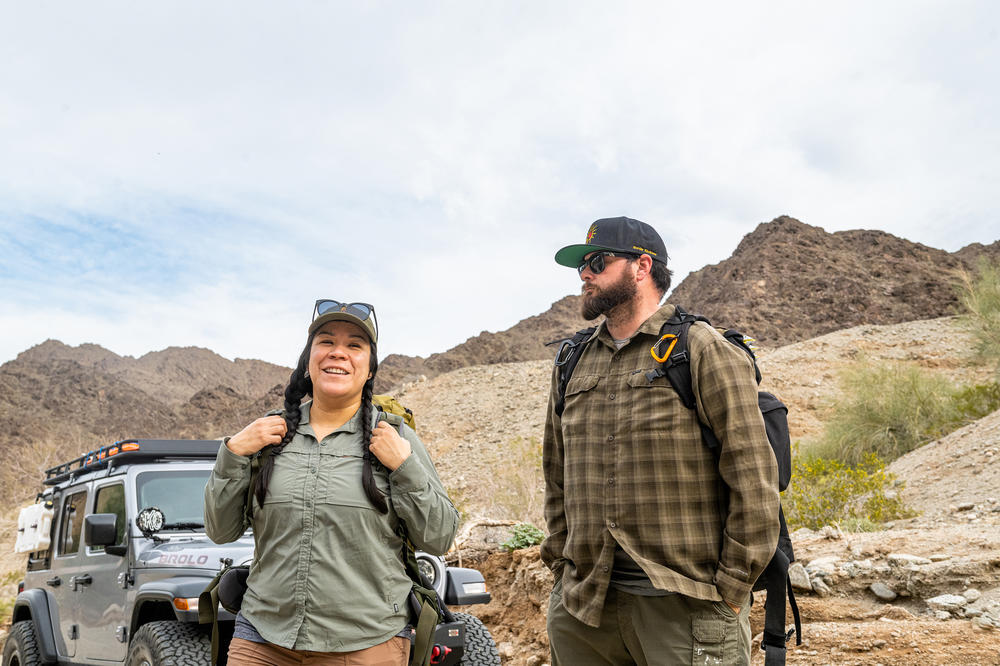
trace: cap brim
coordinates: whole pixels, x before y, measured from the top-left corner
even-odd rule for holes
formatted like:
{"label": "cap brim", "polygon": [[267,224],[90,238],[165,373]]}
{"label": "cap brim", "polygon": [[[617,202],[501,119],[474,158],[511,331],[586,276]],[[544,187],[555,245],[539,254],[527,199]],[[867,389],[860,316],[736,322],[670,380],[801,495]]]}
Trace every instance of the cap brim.
{"label": "cap brim", "polygon": [[586,255],[598,251],[622,251],[609,247],[585,244],[567,246],[559,250],[555,255],[555,262],[561,265],[573,268],[579,267]]}
{"label": "cap brim", "polygon": [[310,325],[308,331],[310,335],[327,323],[331,321],[346,321],[354,324],[361,328],[368,336],[371,342],[377,343],[377,337],[370,317],[366,320],[362,320],[355,315],[345,312],[336,311],[326,313],[315,319]]}

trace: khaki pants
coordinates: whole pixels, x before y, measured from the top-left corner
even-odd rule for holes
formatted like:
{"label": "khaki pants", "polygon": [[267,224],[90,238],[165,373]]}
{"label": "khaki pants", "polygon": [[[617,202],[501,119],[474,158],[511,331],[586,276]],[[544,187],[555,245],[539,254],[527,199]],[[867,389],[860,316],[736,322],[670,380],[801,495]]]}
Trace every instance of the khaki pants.
{"label": "khaki pants", "polygon": [[407,666],[409,661],[410,641],[405,638],[396,636],[383,643],[359,651],[334,653],[330,652],[317,652],[292,650],[269,643],[257,643],[238,638],[232,640],[228,654],[228,665],[233,666],[297,666],[301,665],[316,666]]}
{"label": "khaki pants", "polygon": [[562,605],[561,581],[556,584],[550,597],[547,622],[552,666],[606,665],[613,666],[674,666],[680,664],[749,665],[750,659],[749,599],[737,615],[725,603],[699,600],[678,594],[656,597],[637,596],[609,588],[598,629],[588,626],[569,614]]}

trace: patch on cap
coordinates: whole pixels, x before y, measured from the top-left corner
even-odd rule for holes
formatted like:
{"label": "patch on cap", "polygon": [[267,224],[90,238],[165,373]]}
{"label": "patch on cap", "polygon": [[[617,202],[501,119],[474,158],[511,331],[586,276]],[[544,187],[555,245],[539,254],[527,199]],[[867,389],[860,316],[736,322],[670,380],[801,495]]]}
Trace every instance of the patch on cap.
{"label": "patch on cap", "polygon": [[586,238],[586,244],[590,244],[597,232],[597,224],[595,223],[591,225]]}

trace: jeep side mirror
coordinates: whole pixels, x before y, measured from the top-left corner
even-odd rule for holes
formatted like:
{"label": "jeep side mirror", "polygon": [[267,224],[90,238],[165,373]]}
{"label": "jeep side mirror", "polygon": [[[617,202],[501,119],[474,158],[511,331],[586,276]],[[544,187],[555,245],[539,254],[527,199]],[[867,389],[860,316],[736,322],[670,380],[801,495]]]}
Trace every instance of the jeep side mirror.
{"label": "jeep side mirror", "polygon": [[117,518],[116,514],[110,513],[103,513],[101,514],[92,514],[85,517],[84,524],[84,539],[87,546],[110,546],[115,544],[117,540]]}

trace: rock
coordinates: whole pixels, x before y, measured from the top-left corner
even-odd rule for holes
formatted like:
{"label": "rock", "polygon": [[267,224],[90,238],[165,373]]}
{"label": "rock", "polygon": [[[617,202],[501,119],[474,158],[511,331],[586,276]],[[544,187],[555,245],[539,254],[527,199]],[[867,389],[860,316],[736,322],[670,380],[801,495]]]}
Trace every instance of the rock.
{"label": "rock", "polygon": [[926,602],[931,609],[949,612],[950,613],[960,611],[970,602],[964,597],[959,595],[945,594],[928,599]]}
{"label": "rock", "polygon": [[938,554],[933,554],[928,558],[933,562],[938,562],[947,560],[952,558],[951,556],[943,553],[936,553]]}
{"label": "rock", "polygon": [[892,553],[887,556],[889,564],[899,566],[922,565],[930,564],[931,560],[927,558],[901,553]]}
{"label": "rock", "polygon": [[813,576],[830,576],[834,574],[841,559],[835,556],[825,556],[811,561],[807,566],[807,571]]}
{"label": "rock", "polygon": [[976,601],[982,596],[980,591],[972,588],[966,590],[961,594],[967,601],[971,603]]}
{"label": "rock", "polygon": [[881,582],[874,582],[869,588],[875,595],[879,599],[883,601],[890,602],[896,599],[898,596],[895,591],[885,584]]}
{"label": "rock", "polygon": [[500,656],[510,660],[515,654],[515,648],[513,644],[508,641],[503,641],[498,646],[498,651]]}
{"label": "rock", "polygon": [[831,591],[828,585],[824,583],[822,579],[818,578],[812,582],[812,588],[815,593],[819,596],[824,598],[830,595]]}
{"label": "rock", "polygon": [[543,661],[542,657],[536,655],[532,655],[527,658],[525,662],[526,666],[541,666]]}
{"label": "rock", "polygon": [[887,645],[887,641],[883,639],[878,639],[873,641],[872,647],[876,649],[881,649]]}
{"label": "rock", "polygon": [[804,566],[798,562],[794,562],[789,566],[788,575],[793,588],[798,590],[811,591],[812,587],[809,576]]}
{"label": "rock", "polygon": [[986,615],[974,617],[972,621],[973,625],[982,629],[993,630],[997,628],[998,624]]}
{"label": "rock", "polygon": [[956,510],[960,512],[963,511],[968,511],[974,508],[975,504],[971,502],[965,502],[957,505]]}
{"label": "rock", "polygon": [[790,536],[793,542],[817,536],[817,532],[805,527],[801,528],[797,529],[790,534]]}
{"label": "rock", "polygon": [[937,610],[939,611],[934,611],[934,615],[937,620],[943,621],[951,619],[951,614],[945,611]]}

